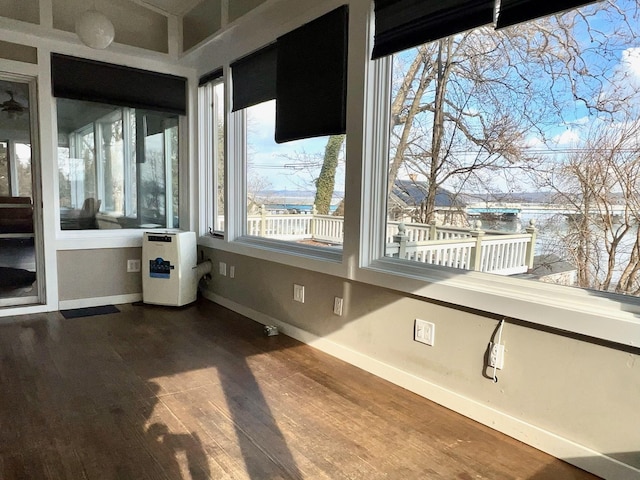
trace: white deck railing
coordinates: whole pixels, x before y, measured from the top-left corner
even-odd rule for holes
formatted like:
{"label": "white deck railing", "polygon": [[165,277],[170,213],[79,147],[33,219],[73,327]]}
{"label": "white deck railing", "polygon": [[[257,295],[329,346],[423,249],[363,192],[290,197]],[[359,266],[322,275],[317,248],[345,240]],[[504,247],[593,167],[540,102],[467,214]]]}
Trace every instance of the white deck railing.
{"label": "white deck railing", "polygon": [[[533,224],[526,229],[526,233],[512,234],[505,234],[498,232],[486,232],[481,230],[481,223],[477,222],[474,229],[411,223],[407,224],[389,221],[387,225],[387,237],[385,255],[423,263],[505,275],[524,273],[532,268],[535,242],[537,232]],[[293,241],[312,240],[338,245],[343,244],[344,230],[343,217],[328,215],[319,215],[314,212],[307,214],[270,214],[263,207],[260,214],[249,216],[247,220],[247,235]]]}

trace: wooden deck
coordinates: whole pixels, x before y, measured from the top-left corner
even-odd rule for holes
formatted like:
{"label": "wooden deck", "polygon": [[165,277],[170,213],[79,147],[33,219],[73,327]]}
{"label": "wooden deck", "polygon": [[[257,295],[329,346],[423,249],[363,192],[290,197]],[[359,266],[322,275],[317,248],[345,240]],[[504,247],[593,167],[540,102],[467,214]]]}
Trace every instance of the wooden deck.
{"label": "wooden deck", "polygon": [[263,337],[262,326],[205,300],[181,309],[129,305],[121,306],[121,313],[66,320],[58,312],[1,320],[0,330],[0,479],[121,479],[126,480],[199,479],[479,479],[591,479],[595,477],[285,336]]}

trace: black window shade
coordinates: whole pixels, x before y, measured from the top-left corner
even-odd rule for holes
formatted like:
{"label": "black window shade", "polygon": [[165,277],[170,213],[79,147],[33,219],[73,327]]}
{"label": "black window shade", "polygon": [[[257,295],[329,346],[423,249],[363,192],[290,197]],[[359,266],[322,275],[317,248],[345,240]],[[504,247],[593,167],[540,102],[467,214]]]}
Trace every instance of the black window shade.
{"label": "black window shade", "polygon": [[537,18],[557,13],[591,3],[595,0],[562,0],[546,1],[534,0],[501,0],[497,23],[497,28],[502,28]]}
{"label": "black window shade", "polygon": [[233,76],[233,87],[232,91],[233,101],[233,112],[242,109],[276,98],[276,61],[278,53],[276,44],[272,44],[238,60],[231,64]]}
{"label": "black window shade", "polygon": [[[375,37],[372,58],[376,59],[409,48],[493,22],[495,0],[443,0],[439,1],[415,0],[375,0]],[[537,3],[547,3],[542,0]]]}
{"label": "black window shade", "polygon": [[187,78],[160,73],[75,57],[52,53],[51,60],[53,96],[57,97],[89,101],[158,111],[186,115],[186,94]]}
{"label": "black window shade", "polygon": [[346,133],[347,50],[348,42],[348,7],[345,5],[278,38],[277,73],[276,89],[277,93],[275,140],[279,143],[304,138]]}
{"label": "black window shade", "polygon": [[223,71],[222,67],[212,71],[200,77],[198,85],[201,86],[206,84],[214,80],[221,78],[223,75]]}

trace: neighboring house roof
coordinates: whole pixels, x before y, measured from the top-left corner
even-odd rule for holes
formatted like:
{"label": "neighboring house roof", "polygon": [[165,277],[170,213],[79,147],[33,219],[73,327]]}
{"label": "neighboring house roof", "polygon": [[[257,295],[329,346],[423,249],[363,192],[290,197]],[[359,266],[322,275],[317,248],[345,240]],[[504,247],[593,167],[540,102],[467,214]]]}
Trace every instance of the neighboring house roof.
{"label": "neighboring house roof", "polygon": [[[403,180],[396,180],[390,198],[391,202],[404,207],[416,207],[423,203],[427,196],[428,187],[428,183],[423,181]],[[464,203],[451,192],[438,186],[436,194],[435,207],[463,207]]]}

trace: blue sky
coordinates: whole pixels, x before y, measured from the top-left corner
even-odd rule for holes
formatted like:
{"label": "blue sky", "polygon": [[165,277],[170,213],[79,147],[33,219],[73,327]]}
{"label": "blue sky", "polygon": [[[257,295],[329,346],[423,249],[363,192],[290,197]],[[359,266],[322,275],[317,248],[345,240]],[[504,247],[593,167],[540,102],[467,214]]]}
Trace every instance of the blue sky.
{"label": "blue sky", "polygon": [[[320,137],[294,141],[278,144],[274,141],[275,123],[275,100],[250,107],[247,111],[247,135],[249,170],[248,174],[249,188],[253,185],[259,185],[261,190],[314,190],[313,181],[319,174],[328,137]],[[344,191],[344,166],[342,165],[336,176],[336,191]]]}

